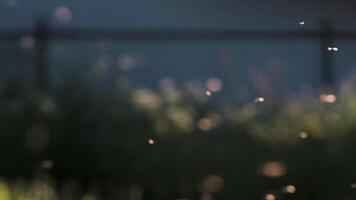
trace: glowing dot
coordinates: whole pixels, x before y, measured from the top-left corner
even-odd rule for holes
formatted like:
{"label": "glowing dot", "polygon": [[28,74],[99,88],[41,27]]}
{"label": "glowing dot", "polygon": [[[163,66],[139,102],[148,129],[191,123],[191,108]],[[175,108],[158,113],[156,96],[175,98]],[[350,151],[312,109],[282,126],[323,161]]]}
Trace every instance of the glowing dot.
{"label": "glowing dot", "polygon": [[320,101],[326,103],[334,103],[336,100],[336,96],[332,94],[322,94],[320,97]]}
{"label": "glowing dot", "polygon": [[213,200],[213,196],[209,193],[205,193],[201,196],[201,200]]}
{"label": "glowing dot", "polygon": [[174,80],[174,79],[167,77],[164,78],[159,81],[159,85],[161,89],[166,90],[170,90],[174,89],[176,84]]}
{"label": "glowing dot", "polygon": [[56,109],[56,104],[52,99],[48,98],[46,99],[44,99],[39,106],[39,109],[43,111],[43,112],[50,113],[55,111]]}
{"label": "glowing dot", "polygon": [[306,21],[302,20],[298,22],[300,26],[304,26],[305,22]]}
{"label": "glowing dot", "polygon": [[67,7],[63,6],[61,6],[57,8],[56,9],[54,13],[55,16],[58,21],[62,23],[66,23],[70,21],[72,18],[72,14],[71,10]]}
{"label": "glowing dot", "polygon": [[213,92],[217,92],[221,90],[223,86],[221,80],[217,78],[209,78],[206,82],[206,86],[209,90]]}
{"label": "glowing dot", "polygon": [[110,65],[110,56],[108,55],[100,55],[96,58],[95,59],[92,68],[93,71],[95,75],[99,76],[99,77],[103,75],[107,72]]}
{"label": "glowing dot", "polygon": [[157,94],[150,90],[146,89],[138,89],[140,90],[135,90],[133,93],[133,101],[138,107],[149,110],[154,110],[158,109],[161,105],[161,103],[160,99],[157,95]]}
{"label": "glowing dot", "polygon": [[213,193],[217,192],[223,189],[224,187],[224,179],[221,177],[217,175],[210,175],[203,180],[203,184],[202,184],[204,192]]}
{"label": "glowing dot", "polygon": [[330,51],[334,51],[335,52],[339,50],[338,47],[327,47],[327,50]]}
{"label": "glowing dot", "polygon": [[34,45],[34,38],[32,36],[26,35],[27,36],[23,36],[20,41],[21,46],[26,49],[29,49],[33,47]]}
{"label": "glowing dot", "polygon": [[285,192],[292,194],[296,192],[296,187],[293,185],[288,185],[284,188]]}
{"label": "glowing dot", "polygon": [[272,194],[266,194],[265,196],[265,200],[274,200],[277,198]]}
{"label": "glowing dot", "polygon": [[200,119],[198,123],[199,130],[200,129],[204,131],[209,131],[212,127],[212,122],[211,120],[207,118],[202,118],[204,119]]}
{"label": "glowing dot", "polygon": [[129,55],[121,55],[123,56],[119,57],[118,62],[117,62],[119,67],[123,70],[125,71],[129,71],[133,69],[137,64],[137,62],[135,58]]}
{"label": "glowing dot", "polygon": [[43,169],[48,170],[52,168],[54,164],[54,161],[52,160],[44,160],[40,162],[40,165]]}
{"label": "glowing dot", "polygon": [[308,137],[308,133],[304,132],[300,132],[299,137],[303,139],[306,139]]}
{"label": "glowing dot", "polygon": [[265,101],[265,98],[263,97],[258,97],[253,101],[256,103],[261,103]]}
{"label": "glowing dot", "polygon": [[151,139],[149,139],[148,142],[148,144],[152,145],[155,144],[155,140]]}
{"label": "glowing dot", "polygon": [[212,94],[212,92],[208,90],[205,92],[206,96],[211,96]]}
{"label": "glowing dot", "polygon": [[356,189],[356,183],[352,184],[351,184],[350,188],[352,189]]}
{"label": "glowing dot", "polygon": [[279,161],[270,161],[263,164],[260,169],[260,173],[266,176],[273,178],[279,177],[285,175],[287,171],[287,167],[286,166],[283,162]]}
{"label": "glowing dot", "polygon": [[17,0],[7,0],[6,4],[7,4],[8,7],[15,7],[17,4]]}

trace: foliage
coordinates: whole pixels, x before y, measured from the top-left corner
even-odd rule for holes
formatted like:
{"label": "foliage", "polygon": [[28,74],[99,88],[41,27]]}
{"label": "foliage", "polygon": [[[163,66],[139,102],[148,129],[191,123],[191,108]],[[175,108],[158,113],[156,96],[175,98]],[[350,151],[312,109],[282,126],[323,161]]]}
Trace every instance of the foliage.
{"label": "foliage", "polygon": [[[283,103],[269,102],[247,104],[240,107],[226,105],[220,110],[195,100],[186,93],[173,87],[159,91],[144,89],[116,92],[93,89],[73,82],[48,92],[30,92],[14,87],[2,90],[0,114],[0,153],[1,157],[0,172],[0,199],[123,199],[136,200],[143,199],[152,200],[213,198],[218,199],[262,199],[268,192],[278,199],[351,199],[356,196],[350,187],[355,179],[356,160],[353,155],[356,149],[355,134],[356,96],[352,93],[355,84],[350,80],[343,83],[335,103],[320,102],[319,98],[302,96]],[[286,185],[296,186],[296,192],[286,192]]]}

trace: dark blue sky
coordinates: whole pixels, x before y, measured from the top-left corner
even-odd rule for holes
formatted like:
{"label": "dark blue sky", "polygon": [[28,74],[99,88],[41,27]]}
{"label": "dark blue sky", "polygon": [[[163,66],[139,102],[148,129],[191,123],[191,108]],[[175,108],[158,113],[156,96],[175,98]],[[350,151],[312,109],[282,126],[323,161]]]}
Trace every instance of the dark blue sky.
{"label": "dark blue sky", "polygon": [[[60,26],[53,19],[53,13],[56,7],[64,5],[70,8],[73,14],[73,20],[65,26],[126,27],[214,27],[270,29],[291,29],[295,28],[295,21],[302,18],[307,21],[306,28],[317,28],[320,19],[325,18],[332,19],[337,27],[341,29],[351,29],[355,30],[355,15],[356,5],[355,1],[349,0],[315,0],[311,1],[303,0],[296,1],[288,0],[272,0],[268,1],[254,0],[196,0],[194,1],[186,0],[96,0],[2,0],[2,4],[0,7],[0,28],[17,27],[31,27],[35,19],[39,16],[48,16],[52,20],[54,26]],[[10,8],[5,4],[9,1],[17,1],[16,6]]]}
{"label": "dark blue sky", "polygon": [[[241,40],[216,42],[212,41],[192,41],[180,42],[176,41],[154,42],[126,42],[112,41],[108,43],[102,42],[88,42],[56,41],[51,42],[51,74],[59,74],[63,71],[73,71],[72,69],[90,70],[95,63],[102,62],[101,58],[107,58],[108,77],[115,78],[117,69],[117,60],[126,56],[139,59],[137,68],[126,75],[130,78],[148,85],[156,85],[163,77],[171,77],[182,82],[195,79],[203,81],[210,77],[216,77],[222,79],[224,84],[224,95],[232,96],[246,92],[255,95],[271,92],[263,90],[274,90],[273,95],[284,92],[283,86],[288,86],[287,93],[293,94],[305,87],[317,88],[320,80],[320,44],[318,40],[280,40]],[[114,28],[120,29],[129,28],[194,28],[275,30],[302,30],[319,29],[321,19],[330,19],[337,30],[356,30],[356,2],[349,0],[315,0],[311,1],[271,0],[267,1],[255,0],[113,0],[17,0],[16,6],[8,6],[8,2],[13,0],[4,0],[0,6],[0,29],[32,28],[37,18],[47,16],[50,26],[62,29],[74,27],[92,27],[97,29]],[[339,80],[345,79],[356,67],[355,51],[356,41],[347,41],[337,40],[333,45],[339,47],[339,51],[335,56],[335,77]],[[73,18],[67,23],[60,23],[54,16],[55,10],[61,6],[69,7]],[[301,19],[305,20],[305,25],[301,28],[297,22]],[[22,61],[28,64],[33,61]]]}

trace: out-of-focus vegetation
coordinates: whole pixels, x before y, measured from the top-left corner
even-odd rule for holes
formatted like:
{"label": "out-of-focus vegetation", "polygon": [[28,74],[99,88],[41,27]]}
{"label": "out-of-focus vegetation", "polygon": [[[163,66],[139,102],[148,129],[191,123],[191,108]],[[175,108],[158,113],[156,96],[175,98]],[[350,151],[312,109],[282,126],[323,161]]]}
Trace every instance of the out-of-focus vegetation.
{"label": "out-of-focus vegetation", "polygon": [[141,89],[116,91],[107,91],[84,86],[78,82],[68,82],[63,86],[40,92],[9,84],[1,89],[0,106],[0,178],[0,200],[27,200],[78,199],[84,200],[107,199],[150,200],[189,199],[200,199],[204,200],[217,199],[297,199],[301,200],[354,199],[356,160],[354,154],[356,147],[355,123],[356,109],[355,81],[351,78],[344,82],[337,94],[328,96],[304,96],[296,97],[284,102],[270,101],[266,98],[262,101],[252,101],[242,106],[231,106],[225,105],[220,109],[203,102],[209,95],[179,89],[167,80],[160,90]]}

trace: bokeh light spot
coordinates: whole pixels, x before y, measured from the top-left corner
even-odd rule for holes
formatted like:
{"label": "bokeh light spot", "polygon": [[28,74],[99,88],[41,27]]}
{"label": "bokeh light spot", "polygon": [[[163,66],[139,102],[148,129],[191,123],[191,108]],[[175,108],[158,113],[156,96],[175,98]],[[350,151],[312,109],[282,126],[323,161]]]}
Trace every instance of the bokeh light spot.
{"label": "bokeh light spot", "polygon": [[276,199],[275,195],[268,193],[270,194],[266,194],[264,198],[266,200],[276,200]]}
{"label": "bokeh light spot", "polygon": [[137,64],[137,62],[135,58],[129,55],[123,55],[119,57],[117,63],[119,68],[125,71],[129,71],[133,69]]}
{"label": "bokeh light spot", "polygon": [[212,195],[209,193],[203,193],[201,197],[201,200],[213,200],[214,199]]}
{"label": "bokeh light spot", "polygon": [[34,45],[34,39],[33,37],[29,35],[26,35],[22,37],[20,41],[20,43],[21,47],[25,49],[29,49],[33,47]]}
{"label": "bokeh light spot", "polygon": [[40,162],[40,167],[46,170],[48,170],[52,168],[54,164],[54,161],[52,160],[44,160]]}
{"label": "bokeh light spot", "polygon": [[285,175],[287,171],[287,167],[286,166],[283,162],[279,161],[270,161],[262,164],[260,169],[260,173],[266,176],[272,178],[276,178]]}
{"label": "bokeh light spot", "polygon": [[55,18],[61,23],[68,23],[72,18],[72,13],[70,9],[68,7],[64,6],[60,6],[55,9],[54,14]]}
{"label": "bokeh light spot", "polygon": [[214,193],[223,189],[224,185],[224,179],[221,177],[217,175],[211,175],[207,177],[203,180],[203,188],[204,192],[213,193]]}
{"label": "bokeh light spot", "polygon": [[292,194],[296,192],[296,187],[293,185],[287,185],[284,189],[285,192]]}
{"label": "bokeh light spot", "polygon": [[16,6],[17,4],[17,0],[6,0],[6,4],[9,8],[10,6],[11,8]]}
{"label": "bokeh light spot", "polygon": [[299,137],[302,139],[307,139],[308,137],[308,133],[303,131],[299,133]]}
{"label": "bokeh light spot", "polygon": [[326,103],[334,103],[336,100],[336,96],[333,94],[324,94],[320,95],[320,101]]}
{"label": "bokeh light spot", "polygon": [[212,121],[208,118],[203,118],[198,121],[198,125],[199,129],[200,129],[204,131],[209,131],[212,127]]}
{"label": "bokeh light spot", "polygon": [[264,97],[259,97],[255,98],[254,102],[257,103],[262,103],[266,100],[265,99]]}
{"label": "bokeh light spot", "polygon": [[152,145],[155,144],[155,139],[154,141],[151,137],[149,140],[148,138],[148,144]]}
{"label": "bokeh light spot", "polygon": [[207,79],[206,83],[206,87],[212,92],[217,92],[221,90],[223,86],[222,81],[220,79],[216,78],[210,78],[208,79]]}

